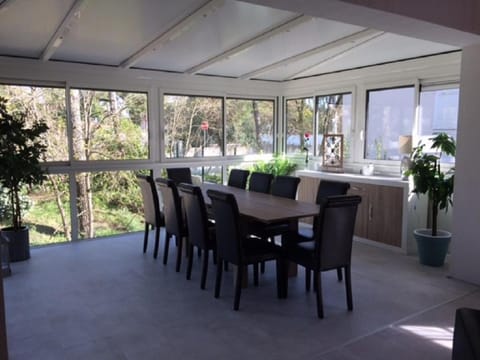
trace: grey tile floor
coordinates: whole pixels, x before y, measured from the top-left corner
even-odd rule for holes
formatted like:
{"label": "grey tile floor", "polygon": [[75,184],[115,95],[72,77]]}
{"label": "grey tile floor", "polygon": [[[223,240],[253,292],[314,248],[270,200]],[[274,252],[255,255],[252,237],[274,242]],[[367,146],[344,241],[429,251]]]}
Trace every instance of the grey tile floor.
{"label": "grey tile floor", "polygon": [[145,255],[141,252],[142,234],[33,249],[31,260],[13,264],[13,275],[5,280],[6,311],[9,352],[11,360],[34,359],[284,359],[352,360],[363,359],[450,359],[455,309],[464,306],[480,308],[480,292],[478,287],[448,278],[446,268],[439,269],[420,266],[415,258],[355,242],[353,254],[353,280],[354,311],[346,311],[344,284],[337,282],[335,271],[322,274],[326,318],[322,320],[316,318],[314,293],[305,293],[303,271],[289,282],[289,298],[283,301],[276,298],[274,265],[269,263],[258,288],[250,287],[243,291],[239,312],[232,311],[233,293],[232,271],[225,275],[220,299],[213,299],[213,265],[210,270],[206,291],[199,289],[199,261],[195,261],[192,281],[185,280],[185,266],[179,274],[174,271],[173,255],[167,266],[152,258],[152,248]]}

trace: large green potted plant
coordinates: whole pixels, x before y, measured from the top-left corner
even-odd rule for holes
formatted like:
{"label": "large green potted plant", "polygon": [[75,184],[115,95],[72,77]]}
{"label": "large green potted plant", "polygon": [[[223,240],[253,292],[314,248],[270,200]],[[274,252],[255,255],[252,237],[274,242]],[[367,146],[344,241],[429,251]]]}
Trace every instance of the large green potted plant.
{"label": "large green potted plant", "polygon": [[27,260],[30,256],[28,227],[23,224],[22,217],[23,204],[22,193],[25,189],[41,183],[45,177],[45,172],[40,165],[40,161],[47,149],[41,136],[48,130],[48,126],[42,121],[35,121],[29,127],[26,122],[27,114],[20,111],[7,112],[7,99],[0,97],[0,186],[6,190],[9,198],[8,204],[10,208],[8,214],[11,218],[10,226],[2,229],[2,233],[9,239],[9,252],[11,261]]}
{"label": "large green potted plant", "polygon": [[406,173],[413,177],[414,189],[411,191],[418,195],[423,194],[427,194],[428,198],[428,216],[430,220],[431,227],[427,229],[418,229],[414,230],[414,236],[417,241],[417,245],[420,263],[432,266],[443,266],[452,234],[447,231],[438,229],[438,215],[440,210],[447,211],[450,204],[451,206],[454,187],[454,167],[446,171],[441,170],[440,159],[443,154],[454,156],[456,148],[455,140],[446,133],[441,133],[430,139],[432,142],[430,151],[425,150],[426,145],[421,143],[413,149],[411,156],[411,167]]}

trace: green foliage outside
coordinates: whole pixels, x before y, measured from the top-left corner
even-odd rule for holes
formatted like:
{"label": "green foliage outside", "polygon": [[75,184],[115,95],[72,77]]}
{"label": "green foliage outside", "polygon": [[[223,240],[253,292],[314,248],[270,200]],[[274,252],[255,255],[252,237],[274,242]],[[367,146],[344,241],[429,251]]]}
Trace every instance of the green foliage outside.
{"label": "green foliage outside", "polygon": [[283,175],[289,175],[294,172],[297,167],[297,164],[289,160],[288,158],[279,156],[275,156],[272,160],[268,161],[260,161],[254,164],[250,169],[251,172],[259,172],[273,174],[274,176]]}

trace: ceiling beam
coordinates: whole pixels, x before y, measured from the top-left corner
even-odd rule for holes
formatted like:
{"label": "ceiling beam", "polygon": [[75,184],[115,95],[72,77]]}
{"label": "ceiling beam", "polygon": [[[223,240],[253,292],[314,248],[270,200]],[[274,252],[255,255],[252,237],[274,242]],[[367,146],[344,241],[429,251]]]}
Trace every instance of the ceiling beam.
{"label": "ceiling beam", "polygon": [[232,57],[263,41],[280,33],[288,31],[292,28],[308,21],[312,20],[312,17],[301,15],[297,15],[280,24],[274,25],[258,35],[228,50],[186,70],[185,73],[191,74],[195,74],[209,67],[213,64]]}
{"label": "ceiling beam", "polygon": [[290,57],[281,60],[248,73],[244,74],[239,77],[241,79],[250,79],[259,75],[265,73],[282,66],[286,66],[296,61],[302,60],[309,57],[325,51],[331,50],[348,43],[356,42],[363,39],[368,38],[381,32],[376,30],[370,29],[366,29],[330,42]]}
{"label": "ceiling beam", "polygon": [[353,43],[346,48],[322,60],[299,71],[294,74],[289,76],[286,80],[291,80],[301,76],[305,73],[321,65],[325,64],[334,60],[337,60],[350,52],[354,49],[359,47],[385,34],[385,32],[380,32],[375,34],[368,38]]}
{"label": "ceiling beam", "polygon": [[61,23],[53,35],[50,39],[47,45],[43,51],[40,57],[42,61],[48,61],[52,57],[55,52],[61,45],[64,39],[72,27],[76,20],[80,19],[81,12],[87,0],[76,0],[71,7]]}
{"label": "ceiling beam", "polygon": [[171,27],[166,31],[143,47],[121,63],[119,67],[125,68],[129,68],[133,66],[144,56],[153,51],[157,50],[162,46],[189,31],[190,31],[194,24],[200,20],[204,19],[223,5],[226,0],[210,0],[192,13],[181,20]]}

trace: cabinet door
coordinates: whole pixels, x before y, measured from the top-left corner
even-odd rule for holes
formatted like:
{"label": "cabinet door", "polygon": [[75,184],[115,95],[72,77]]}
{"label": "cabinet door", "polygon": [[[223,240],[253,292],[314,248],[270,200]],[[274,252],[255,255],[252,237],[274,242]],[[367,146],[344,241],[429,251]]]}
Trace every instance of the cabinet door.
{"label": "cabinet door", "polygon": [[[312,203],[315,203],[318,187],[321,179],[313,177],[302,177],[299,185],[297,196],[298,200]],[[310,224],[313,224],[313,217],[306,218],[301,218],[299,221]]]}
{"label": "cabinet door", "polygon": [[369,192],[368,225],[368,239],[397,247],[401,247],[402,229],[403,189],[397,187],[376,185],[371,187]]}
{"label": "cabinet door", "polygon": [[369,194],[369,185],[365,184],[357,183],[350,183],[350,188],[348,194],[361,196],[362,200],[358,207],[357,212],[354,234],[357,236],[364,238],[368,238],[368,224]]}

